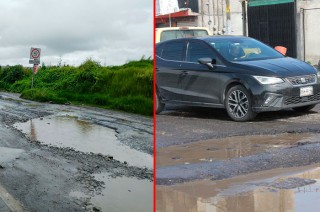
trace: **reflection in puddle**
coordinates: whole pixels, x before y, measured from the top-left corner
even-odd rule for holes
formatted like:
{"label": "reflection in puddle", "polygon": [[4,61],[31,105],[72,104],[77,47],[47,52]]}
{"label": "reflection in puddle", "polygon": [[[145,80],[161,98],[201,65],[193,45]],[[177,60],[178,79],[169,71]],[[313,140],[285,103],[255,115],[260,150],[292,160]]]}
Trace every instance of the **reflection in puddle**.
{"label": "reflection in puddle", "polygon": [[152,168],[152,156],[138,151],[120,143],[117,139],[115,130],[105,127],[91,124],[87,122],[79,120],[73,117],[64,116],[66,117],[48,117],[29,121],[25,123],[20,123],[13,125],[19,130],[26,134],[32,141],[39,141],[42,143],[54,146],[65,147],[70,147],[76,150],[88,153],[92,152],[97,154],[110,155],[114,157],[115,159],[123,162],[125,161],[130,165]]}
{"label": "reflection in puddle", "polygon": [[300,143],[307,142],[319,141],[320,134],[302,133],[300,134],[291,134],[269,135],[238,136],[224,138],[222,139],[213,139],[204,141],[194,142],[187,144],[180,145],[161,148],[157,150],[157,167],[167,166],[180,164],[206,162],[213,162],[219,160],[223,160],[248,156],[264,152],[271,151]]}
{"label": "reflection in puddle", "polygon": [[[287,175],[279,177],[280,171],[271,170],[263,173],[262,176],[257,173],[232,179],[217,181],[213,181],[207,180],[168,187],[169,186],[159,186],[157,189],[157,212],[185,211],[206,212],[212,211],[219,212],[234,212],[277,211],[283,212],[292,211],[320,211],[320,206],[318,203],[320,199],[320,168],[315,168],[304,172],[292,174],[293,170],[288,169],[286,174],[282,173],[281,175]],[[268,185],[272,182],[283,182],[292,177],[298,179],[299,177],[302,181],[305,179],[315,179],[316,183],[302,186],[291,189],[278,189]],[[275,174],[279,174],[276,176],[271,176]],[[263,178],[268,176],[270,178]],[[261,184],[265,184],[263,187]]]}
{"label": "reflection in puddle", "polygon": [[[147,180],[139,180],[135,178],[120,177],[118,178],[110,178],[107,173],[102,174],[94,174],[96,180],[104,182],[104,188],[99,195],[96,195],[90,199],[93,206],[100,208],[104,211],[116,212],[121,211],[144,212],[148,212],[152,211],[153,205],[153,196],[150,194],[153,194],[153,183]],[[81,199],[85,199],[89,197],[82,193],[83,192],[73,191],[69,195]]]}

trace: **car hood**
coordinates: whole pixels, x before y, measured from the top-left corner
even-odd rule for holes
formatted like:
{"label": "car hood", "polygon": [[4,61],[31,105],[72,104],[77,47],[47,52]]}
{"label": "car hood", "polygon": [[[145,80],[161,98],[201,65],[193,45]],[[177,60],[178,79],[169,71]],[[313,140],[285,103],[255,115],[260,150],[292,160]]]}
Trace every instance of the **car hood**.
{"label": "car hood", "polygon": [[238,64],[245,67],[250,69],[250,71],[254,71],[257,75],[273,76],[282,77],[288,77],[306,75],[312,74],[316,74],[316,72],[314,68],[310,65],[306,63],[299,60],[287,57],[285,58],[268,59],[264,60],[246,61],[245,61],[237,63]]}

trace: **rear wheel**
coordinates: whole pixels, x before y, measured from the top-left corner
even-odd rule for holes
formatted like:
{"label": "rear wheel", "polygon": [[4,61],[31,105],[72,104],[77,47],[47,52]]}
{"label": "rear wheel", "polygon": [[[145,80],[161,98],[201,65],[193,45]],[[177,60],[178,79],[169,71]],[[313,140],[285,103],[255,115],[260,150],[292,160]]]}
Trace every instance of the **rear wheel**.
{"label": "rear wheel", "polygon": [[157,90],[156,93],[156,114],[158,114],[162,111],[163,111],[165,104],[160,101],[159,96]]}
{"label": "rear wheel", "polygon": [[292,108],[296,111],[301,112],[306,112],[312,109],[317,105],[315,104],[306,106],[298,107]]}
{"label": "rear wheel", "polygon": [[250,94],[244,87],[240,85],[236,85],[228,90],[225,100],[225,105],[227,112],[230,117],[231,118],[236,121],[245,121],[252,120],[256,115],[256,113],[252,111],[252,99]]}

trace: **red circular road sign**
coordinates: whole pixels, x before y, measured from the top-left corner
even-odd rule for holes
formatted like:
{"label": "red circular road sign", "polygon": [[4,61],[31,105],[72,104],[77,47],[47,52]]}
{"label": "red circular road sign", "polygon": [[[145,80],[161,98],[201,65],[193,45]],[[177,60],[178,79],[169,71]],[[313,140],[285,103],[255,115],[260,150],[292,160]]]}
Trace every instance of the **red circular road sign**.
{"label": "red circular road sign", "polygon": [[35,48],[31,50],[30,57],[32,59],[39,59],[40,57],[40,50],[36,48]]}

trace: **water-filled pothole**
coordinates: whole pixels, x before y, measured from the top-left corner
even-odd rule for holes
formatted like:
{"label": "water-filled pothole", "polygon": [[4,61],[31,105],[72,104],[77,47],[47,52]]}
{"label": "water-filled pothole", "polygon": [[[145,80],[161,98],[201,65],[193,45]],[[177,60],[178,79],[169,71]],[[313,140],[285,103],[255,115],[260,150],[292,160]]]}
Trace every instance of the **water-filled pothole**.
{"label": "water-filled pothole", "polygon": [[[108,175],[108,173],[103,173],[99,174],[95,174],[94,176],[96,180],[104,182],[104,188],[99,193],[94,196],[90,198],[90,202],[94,207],[99,208],[103,211],[108,211],[113,212],[122,211],[143,212],[147,212],[152,211],[153,203],[153,183],[147,180],[141,180],[134,178],[123,177],[113,178]],[[81,192],[77,191],[70,192],[70,196],[78,198],[89,198],[89,196]]]}
{"label": "water-filled pothole", "polygon": [[0,147],[0,166],[1,164],[1,163],[5,163],[11,161],[12,161],[17,158],[23,153],[24,153],[24,150],[22,149],[17,149],[4,147]]}
{"label": "water-filled pothole", "polygon": [[106,209],[102,211],[118,211],[147,212],[152,211],[152,207],[153,197],[151,194],[153,193],[153,185],[151,181],[145,180],[141,180],[134,178],[121,177],[115,178],[111,178],[106,174],[96,174],[95,179],[99,181],[103,181],[105,184],[105,188],[102,190],[101,195],[97,195],[92,198],[91,201],[93,204],[104,209]]}
{"label": "water-filled pothole", "polygon": [[[320,207],[318,204],[320,197],[320,168],[313,168],[300,167],[284,169],[272,170],[259,173],[254,173],[249,175],[218,181],[205,180],[172,186],[159,186],[157,189],[157,211],[160,212],[168,211],[169,208],[172,211],[204,211],[231,212],[235,211],[240,212],[271,211],[320,211]],[[280,184],[282,188],[277,188]],[[306,169],[308,171],[300,171]]]}
{"label": "water-filled pothole", "polygon": [[121,143],[116,136],[117,135],[116,130],[90,123],[85,121],[79,120],[75,117],[65,116],[59,116],[57,117],[53,116],[38,119],[34,119],[24,123],[18,123],[13,126],[23,132],[32,141],[38,141],[44,144],[60,147],[69,147],[82,152],[88,153],[92,152],[98,154],[109,155],[122,162],[126,161],[130,165],[151,168],[152,166],[152,156],[129,147]]}
{"label": "water-filled pothole", "polygon": [[228,160],[228,159],[244,157],[265,152],[269,152],[283,148],[289,147],[295,145],[300,145],[309,142],[320,142],[320,134],[304,133],[286,133],[288,134],[272,135],[260,135],[240,136],[236,136],[219,139],[213,139],[194,142],[187,144],[173,146],[161,148],[157,150],[157,167],[167,166],[180,164],[184,164],[206,162],[214,162],[220,160]]}

